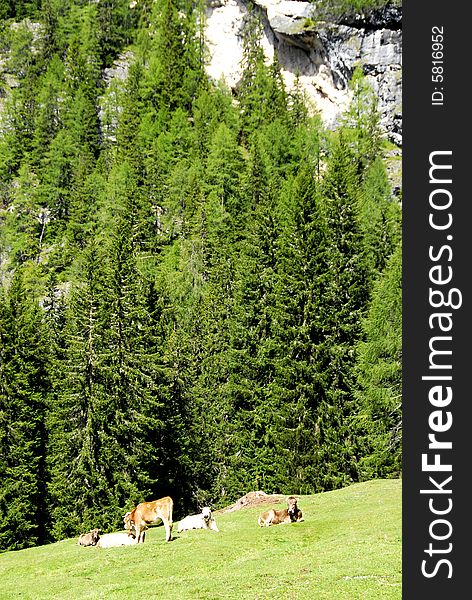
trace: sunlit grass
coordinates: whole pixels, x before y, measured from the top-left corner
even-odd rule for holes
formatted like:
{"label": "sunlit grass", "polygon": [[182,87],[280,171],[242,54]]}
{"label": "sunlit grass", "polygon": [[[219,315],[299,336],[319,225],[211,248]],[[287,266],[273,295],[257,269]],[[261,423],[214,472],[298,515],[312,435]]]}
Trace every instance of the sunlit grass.
{"label": "sunlit grass", "polygon": [[159,527],[150,528],[144,545],[107,549],[78,547],[75,539],[35,548],[0,555],[0,598],[45,599],[105,599],[220,600],[284,600],[313,599],[320,600],[401,599],[401,480],[377,480],[326,493],[300,497],[299,506],[303,510],[305,522],[264,528],[257,527],[257,517],[263,508],[257,507],[215,516],[221,533],[198,530],[177,534],[175,526],[174,539],[171,543],[164,542],[164,529]]}

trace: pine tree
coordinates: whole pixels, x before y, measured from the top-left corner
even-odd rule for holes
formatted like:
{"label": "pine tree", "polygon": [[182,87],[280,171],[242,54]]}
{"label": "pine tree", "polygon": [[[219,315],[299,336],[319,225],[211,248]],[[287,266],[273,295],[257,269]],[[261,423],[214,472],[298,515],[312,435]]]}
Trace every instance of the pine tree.
{"label": "pine tree", "polygon": [[48,516],[45,495],[47,477],[45,463],[46,442],[45,415],[50,386],[48,370],[48,339],[40,307],[25,288],[22,271],[18,269],[8,290],[1,293],[0,312],[0,478],[2,482],[0,496],[0,549],[19,549],[46,542]]}
{"label": "pine tree", "polygon": [[64,357],[55,376],[56,386],[55,395],[56,401],[48,416],[48,428],[51,433],[48,455],[51,480],[49,487],[49,500],[52,516],[51,533],[54,539],[61,539],[78,533],[83,528],[104,527],[108,525],[107,511],[115,509],[113,488],[110,484],[110,465],[104,464],[102,446],[105,428],[111,415],[105,387],[105,375],[104,356],[107,349],[104,344],[104,336],[107,328],[105,302],[106,294],[102,266],[102,257],[94,244],[84,250],[79,282],[69,294],[64,333],[65,344]]}
{"label": "pine tree", "polygon": [[402,247],[400,242],[389,260],[383,273],[376,281],[368,313],[362,323],[365,339],[357,345],[356,379],[356,397],[358,405],[358,414],[352,417],[352,421],[361,441],[358,450],[360,454],[359,473],[361,479],[369,479],[375,477],[397,476],[401,473],[402,463],[402,445],[401,441],[402,413],[401,393],[402,383],[401,373],[402,365],[402,306],[401,302],[402,264]]}
{"label": "pine tree", "polygon": [[369,296],[368,288],[369,272],[357,218],[357,173],[356,160],[341,135],[331,155],[323,184],[323,211],[327,227],[326,267],[329,275],[322,299],[322,312],[324,340],[322,353],[327,407],[326,414],[324,448],[329,460],[347,480],[355,476],[352,460],[353,440],[348,429],[346,418],[353,410],[352,395],[354,348],[361,334],[360,321],[365,312]]}
{"label": "pine tree", "polygon": [[366,257],[369,267],[369,271],[374,277],[383,271],[386,262],[393,252],[401,235],[401,209],[396,199],[392,196],[391,185],[388,179],[384,163],[379,156],[367,167],[360,191],[358,205],[358,217],[360,229],[362,233]]}
{"label": "pine tree", "polygon": [[242,130],[247,138],[260,127],[264,120],[268,120],[273,110],[271,100],[276,100],[276,106],[284,101],[282,93],[278,88],[279,78],[276,62],[272,72],[272,77],[265,63],[265,55],[261,44],[262,30],[261,22],[255,14],[250,12],[243,31],[243,56],[241,66],[243,71],[239,87],[238,96],[240,106]]}
{"label": "pine tree", "polygon": [[223,388],[223,395],[231,400],[232,408],[232,419],[238,430],[237,456],[240,472],[240,488],[245,489],[263,489],[267,491],[277,491],[281,489],[281,463],[285,458],[279,453],[278,438],[280,431],[276,415],[279,405],[270,392],[270,387],[275,377],[275,363],[278,350],[274,335],[274,307],[276,300],[278,230],[275,196],[269,174],[267,158],[255,143],[248,165],[244,191],[249,198],[247,202],[251,209],[246,217],[245,232],[235,264],[234,303],[229,323],[230,345],[227,356],[229,376]]}
{"label": "pine tree", "polygon": [[147,75],[145,98],[149,101],[156,112],[170,113],[184,102],[182,85],[185,75],[185,64],[184,33],[182,23],[175,0],[160,0],[154,6],[151,24],[153,37],[149,67]]}
{"label": "pine tree", "polygon": [[342,471],[328,446],[328,429],[334,425],[327,421],[330,410],[327,398],[327,379],[324,352],[325,335],[324,328],[325,310],[323,300],[328,284],[327,253],[328,233],[321,205],[315,159],[305,165],[285,193],[286,200],[281,206],[281,219],[283,226],[278,257],[278,271],[276,309],[274,320],[275,341],[278,347],[275,378],[271,385],[271,396],[278,399],[278,405],[274,417],[278,432],[278,450],[284,458],[285,464],[280,473],[281,483],[287,492],[308,493],[337,486],[343,479]]}
{"label": "pine tree", "polygon": [[379,155],[381,144],[380,114],[378,110],[378,97],[366,80],[360,67],[356,67],[352,76],[349,86],[353,93],[353,97],[350,107],[343,120],[343,133],[351,143],[358,165],[358,173],[361,174],[372,161]]}

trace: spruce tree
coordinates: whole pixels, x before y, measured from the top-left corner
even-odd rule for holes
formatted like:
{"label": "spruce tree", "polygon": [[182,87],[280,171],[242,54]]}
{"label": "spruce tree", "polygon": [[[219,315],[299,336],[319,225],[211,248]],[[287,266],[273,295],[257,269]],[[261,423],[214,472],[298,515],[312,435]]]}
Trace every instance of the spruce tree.
{"label": "spruce tree", "polygon": [[135,16],[128,0],[98,0],[97,7],[98,41],[100,52],[101,64],[104,66],[110,66],[121,48],[130,42],[133,27],[137,15]]}
{"label": "spruce tree", "polygon": [[326,265],[329,275],[321,302],[324,340],[322,353],[327,406],[325,416],[323,448],[330,465],[338,470],[340,480],[348,481],[355,477],[355,469],[352,462],[354,441],[348,428],[346,418],[353,412],[353,400],[352,395],[353,379],[354,347],[361,335],[361,319],[365,313],[369,296],[369,270],[357,218],[358,202],[357,190],[358,180],[356,158],[341,135],[331,154],[323,183],[322,194],[323,211],[327,229]]}
{"label": "spruce tree", "polygon": [[[229,371],[228,361],[229,329],[230,317],[233,311],[233,299],[234,257],[231,240],[235,234],[231,217],[225,205],[227,198],[222,187],[215,181],[202,202],[199,227],[196,231],[201,242],[201,268],[204,283],[199,304],[198,339],[200,350],[200,361],[191,390],[193,417],[192,436],[195,441],[193,452],[194,476],[197,489],[206,491],[201,497],[212,503],[223,497],[234,498],[241,490],[241,473],[242,463],[232,460],[237,456],[240,432],[233,418],[234,412],[231,403],[224,390]],[[203,464],[206,455],[212,467],[204,469]],[[226,172],[231,171],[235,163],[229,163]],[[203,450],[195,453],[197,447]]]}
{"label": "spruce tree", "polygon": [[143,155],[140,143],[140,126],[143,108],[142,97],[141,80],[143,76],[143,68],[140,61],[136,60],[131,63],[121,98],[116,140],[117,144],[116,154],[119,161],[126,160],[135,170],[137,175],[142,174],[143,168]]}
{"label": "spruce tree", "polygon": [[368,312],[362,323],[365,338],[357,345],[356,378],[356,396],[358,411],[351,420],[359,437],[359,475],[361,479],[369,479],[375,477],[400,476],[402,465],[402,380],[401,376],[402,362],[402,286],[402,247],[399,243],[381,275],[377,278]]}
{"label": "spruce tree", "polygon": [[[243,56],[241,66],[243,70],[238,92],[238,97],[240,108],[242,129],[245,137],[249,137],[273,112],[284,100],[283,94],[279,88],[279,79],[277,66],[275,63],[272,72],[272,77],[265,63],[265,55],[261,44],[262,28],[260,20],[254,13],[250,11],[243,32]],[[275,105],[271,104],[275,99]]]}
{"label": "spruce tree", "polygon": [[185,61],[184,34],[182,21],[179,15],[177,4],[175,0],[160,0],[154,5],[151,23],[151,27],[153,38],[145,87],[146,87],[145,97],[150,102],[156,113],[160,111],[164,114],[171,112],[186,100],[183,96],[182,83],[185,77]]}
{"label": "spruce tree", "polygon": [[[53,411],[51,428],[56,428],[51,451],[53,479],[51,493],[54,510],[54,534],[59,537],[99,523],[104,528],[119,526],[125,508],[149,497],[150,491],[168,489],[174,458],[169,450],[166,421],[169,416],[168,387],[170,380],[164,357],[162,311],[138,267],[140,255],[139,215],[135,210],[133,187],[128,185],[131,170],[125,163],[108,182],[107,196],[112,202],[103,208],[101,233],[84,251],[77,284],[71,295],[66,317],[64,375],[58,395],[57,408]],[[79,481],[85,479],[86,484],[79,489]],[[77,456],[77,460],[71,461],[70,452]],[[63,483],[66,479],[70,482],[66,490]]]}
{"label": "spruce tree", "polygon": [[27,163],[23,163],[19,170],[18,177],[14,179],[14,191],[11,199],[13,206],[13,210],[7,212],[0,236],[0,243],[4,252],[8,252],[10,260],[10,266],[21,264],[29,260],[38,260],[46,223],[41,220],[46,218],[47,212],[43,212],[40,206],[39,189],[39,181]]}
{"label": "spruce tree", "polygon": [[48,427],[50,431],[50,441],[48,454],[51,477],[49,488],[49,499],[52,515],[51,533],[55,540],[75,535],[82,529],[108,526],[110,508],[115,508],[114,491],[110,479],[111,465],[104,462],[102,445],[111,415],[105,387],[105,369],[104,358],[107,350],[104,339],[107,328],[106,291],[103,273],[103,256],[99,251],[96,244],[90,244],[84,252],[81,261],[80,278],[69,293],[64,332],[65,345],[63,358],[55,377],[57,386],[55,392],[56,401],[48,414]]}
{"label": "spruce tree", "polygon": [[392,194],[391,185],[388,179],[384,163],[379,156],[366,169],[360,191],[358,202],[358,219],[365,249],[365,253],[371,275],[374,278],[384,270],[387,261],[392,254],[399,240],[401,233],[401,207]]}
{"label": "spruce tree", "polygon": [[244,230],[247,207],[247,203],[243,197],[241,178],[244,166],[241,152],[238,146],[235,132],[228,127],[225,123],[221,123],[216,129],[210,143],[206,158],[206,193],[214,192],[221,201],[231,221],[231,229],[235,240],[241,237]]}
{"label": "spruce tree", "polygon": [[277,415],[279,404],[271,393],[270,387],[275,377],[275,366],[278,350],[274,332],[277,266],[278,227],[274,189],[270,178],[267,158],[256,143],[253,147],[242,192],[248,197],[247,204],[250,208],[246,217],[244,236],[239,245],[238,257],[235,263],[234,303],[230,321],[230,346],[228,350],[228,378],[222,393],[232,401],[232,419],[238,428],[237,460],[240,466],[240,486],[244,489],[262,489],[266,491],[279,491],[283,485],[281,471],[284,458],[279,451],[278,438],[280,431]]}
{"label": "spruce tree", "polygon": [[276,310],[274,321],[275,340],[278,347],[275,377],[270,387],[271,396],[279,400],[274,417],[278,430],[278,450],[284,458],[280,476],[284,491],[295,493],[310,493],[314,491],[336,487],[343,478],[338,465],[326,445],[327,431],[333,424],[325,421],[330,409],[327,398],[327,381],[324,353],[325,334],[323,326],[327,308],[323,307],[323,300],[328,283],[327,254],[328,233],[320,202],[315,159],[303,167],[293,183],[287,187],[280,210],[283,225],[278,256],[278,268]]}
{"label": "spruce tree", "polygon": [[38,98],[38,108],[35,118],[33,142],[33,160],[36,165],[41,164],[41,159],[63,123],[63,115],[60,107],[61,97],[64,92],[63,77],[64,79],[64,66],[59,56],[55,54],[49,62],[47,70],[38,86],[39,87]]}
{"label": "spruce tree", "polygon": [[0,549],[19,549],[46,542],[48,514],[45,495],[46,485],[46,445],[47,441],[45,423],[47,402],[50,389],[48,354],[48,338],[41,309],[24,284],[22,270],[17,270],[7,291],[2,290],[0,300],[0,477],[1,481],[0,496]]}
{"label": "spruce tree", "polygon": [[110,476],[113,483],[115,502],[118,506],[129,505],[149,496],[150,492],[157,489],[157,477],[161,488],[167,484],[166,425],[169,377],[163,354],[162,308],[153,296],[147,293],[145,282],[137,268],[137,251],[132,212],[125,205],[123,212],[116,217],[110,252],[110,257],[107,308],[108,326],[105,335],[107,350],[104,355],[105,385],[110,413],[104,432],[103,460],[111,466]]}

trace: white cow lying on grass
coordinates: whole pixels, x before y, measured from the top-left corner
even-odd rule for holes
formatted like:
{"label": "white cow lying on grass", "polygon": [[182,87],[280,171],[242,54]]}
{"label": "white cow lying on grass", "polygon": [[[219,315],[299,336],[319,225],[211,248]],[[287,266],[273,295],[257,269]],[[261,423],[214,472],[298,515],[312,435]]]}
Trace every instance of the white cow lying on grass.
{"label": "white cow lying on grass", "polygon": [[207,529],[212,530],[218,532],[219,530],[217,526],[214,518],[209,507],[205,507],[202,509],[202,513],[195,515],[191,515],[187,516],[179,522],[178,528],[178,532],[180,532],[192,529]]}
{"label": "white cow lying on grass", "polygon": [[115,532],[102,535],[97,543],[97,547],[106,548],[123,546],[136,545],[138,542],[137,537],[130,535],[126,532]]}

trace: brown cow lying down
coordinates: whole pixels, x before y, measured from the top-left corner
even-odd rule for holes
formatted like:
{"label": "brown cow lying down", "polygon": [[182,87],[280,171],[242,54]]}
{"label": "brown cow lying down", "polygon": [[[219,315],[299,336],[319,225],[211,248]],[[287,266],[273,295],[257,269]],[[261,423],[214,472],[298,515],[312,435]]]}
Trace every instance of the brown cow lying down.
{"label": "brown cow lying down", "polygon": [[129,535],[134,535],[139,543],[144,542],[144,532],[148,525],[162,520],[165,528],[166,536],[166,541],[172,540],[172,522],[173,500],[168,496],[161,499],[150,502],[144,502],[140,504],[134,509],[124,515],[124,523]]}
{"label": "brown cow lying down", "polygon": [[93,529],[88,532],[79,536],[77,544],[83,546],[95,546],[100,538],[99,532],[102,530],[98,529]]}
{"label": "brown cow lying down", "polygon": [[297,499],[293,496],[289,496],[287,500],[288,505],[286,509],[279,510],[271,509],[268,511],[264,512],[259,516],[258,523],[260,527],[269,527],[270,525],[283,524],[302,521],[302,512],[297,505]]}
{"label": "brown cow lying down", "polygon": [[[102,535],[98,541],[97,547],[103,548],[107,548],[125,546],[136,545],[138,541],[137,537],[130,535],[126,532],[115,532]],[[143,542],[144,540],[144,533],[143,535]]]}

